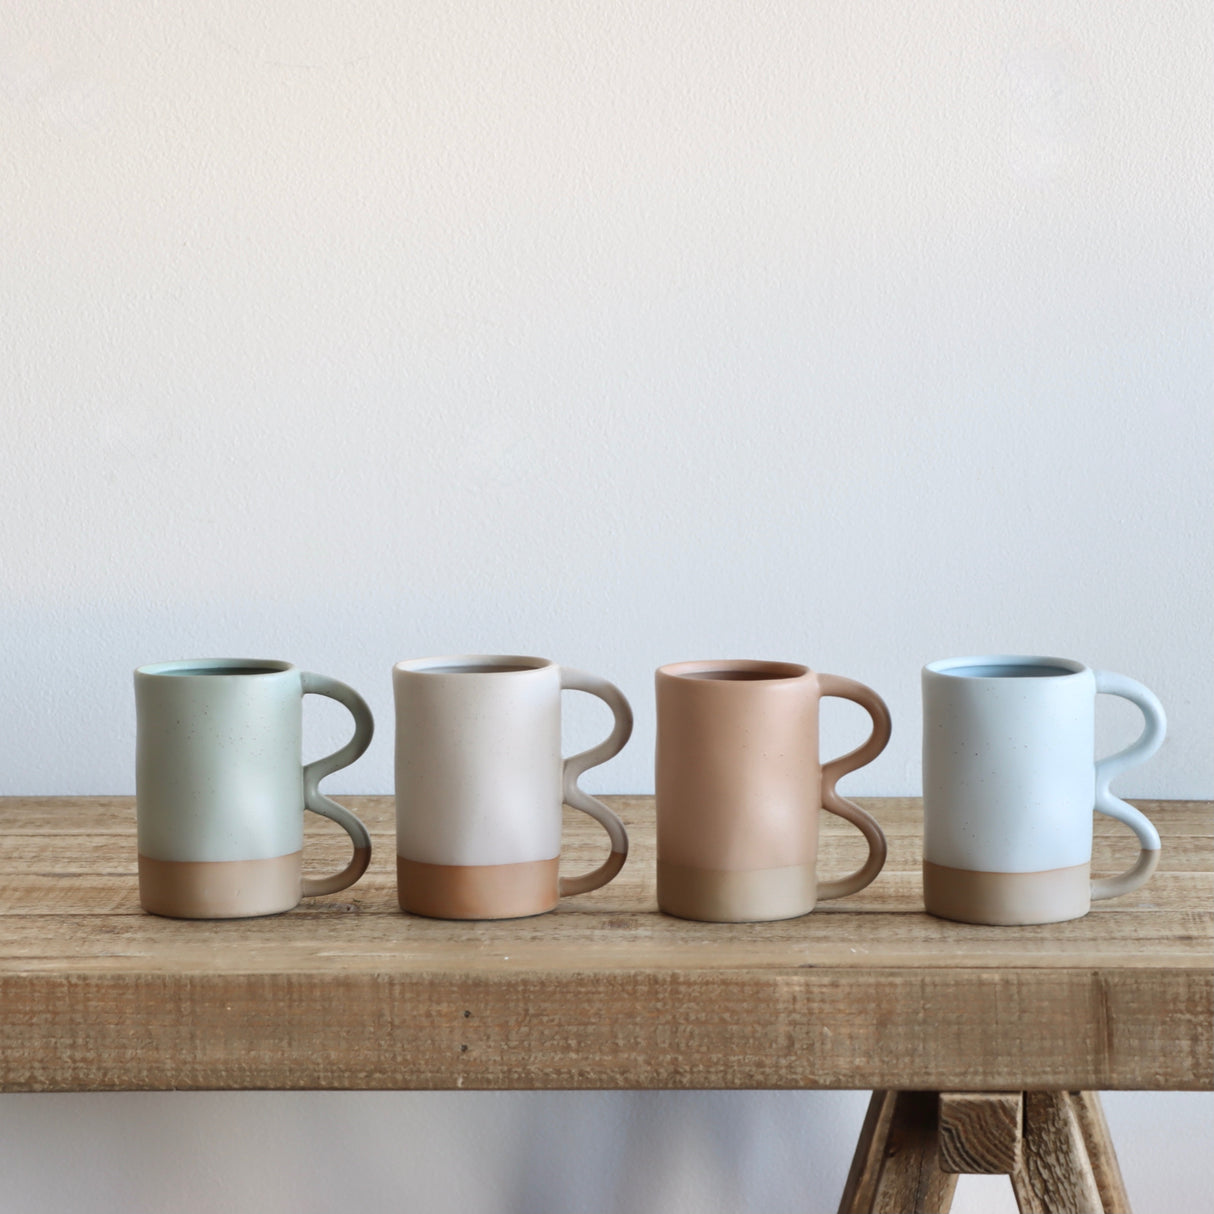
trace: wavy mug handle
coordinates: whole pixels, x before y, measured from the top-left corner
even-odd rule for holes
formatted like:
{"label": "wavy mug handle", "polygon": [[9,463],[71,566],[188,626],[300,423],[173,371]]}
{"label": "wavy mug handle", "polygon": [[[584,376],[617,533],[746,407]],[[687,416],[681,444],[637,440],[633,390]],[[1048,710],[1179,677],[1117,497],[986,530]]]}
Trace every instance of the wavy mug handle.
{"label": "wavy mug handle", "polygon": [[619,752],[630,738],[633,725],[633,715],[628,701],[616,686],[601,677],[577,669],[561,666],[561,690],[580,690],[596,696],[604,701],[614,714],[614,724],[610,735],[596,746],[565,759],[563,766],[563,803],[590,815],[606,829],[611,845],[610,855],[602,865],[588,873],[575,877],[560,877],[559,896],[588,892],[606,884],[621,870],[628,854],[629,842],[623,823],[607,805],[581,790],[576,781],[584,772],[607,761]]}
{"label": "wavy mug handle", "polygon": [[1130,869],[1116,876],[1094,879],[1091,884],[1091,899],[1096,900],[1106,899],[1130,892],[1146,882],[1158,864],[1161,844],[1156,828],[1146,816],[1110,791],[1110,782],[1124,770],[1143,762],[1158,750],[1166,734],[1166,716],[1159,700],[1148,688],[1127,676],[1103,670],[1094,670],[1096,693],[1115,695],[1131,701],[1144,715],[1144,729],[1138,739],[1125,749],[1098,761],[1095,766],[1095,810],[1127,824],[1137,835],[1141,849],[1137,861]]}
{"label": "wavy mug handle", "polygon": [[887,857],[887,844],[883,832],[873,817],[860,807],[837,793],[836,784],[841,777],[873,761],[885,748],[891,736],[891,720],[887,705],[875,691],[860,682],[841,676],[818,673],[818,683],[821,695],[846,699],[858,704],[868,712],[872,721],[872,733],[862,745],[822,766],[821,791],[823,808],[849,821],[862,832],[869,846],[869,855],[861,868],[845,877],[817,882],[817,900],[837,898],[856,892],[870,884],[881,871]]}
{"label": "wavy mug handle", "polygon": [[351,885],[361,877],[369,865],[371,854],[371,840],[366,827],[353,813],[321,793],[318,787],[321,779],[353,763],[365,752],[371,742],[374,730],[373,716],[366,702],[353,688],[335,679],[312,672],[301,672],[302,693],[323,695],[342,703],[354,717],[354,732],[350,740],[338,750],[305,766],[303,770],[305,808],[336,822],[349,834],[353,845],[353,856],[347,867],[332,876],[321,878],[302,877],[301,896],[314,896],[336,892]]}

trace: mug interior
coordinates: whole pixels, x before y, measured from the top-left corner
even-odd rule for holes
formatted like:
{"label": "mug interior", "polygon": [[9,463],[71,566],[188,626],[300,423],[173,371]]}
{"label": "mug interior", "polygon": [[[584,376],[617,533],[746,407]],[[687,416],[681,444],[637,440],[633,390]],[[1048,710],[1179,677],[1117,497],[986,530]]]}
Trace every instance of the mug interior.
{"label": "mug interior", "polygon": [[138,668],[138,673],[145,675],[183,677],[246,677],[281,673],[292,669],[291,663],[276,660],[223,658],[219,659],[194,659],[152,664]]}
{"label": "mug interior", "polygon": [[515,655],[462,655],[408,660],[396,663],[395,669],[409,673],[450,675],[473,674],[500,674],[525,672],[548,668],[553,664],[548,659]]}
{"label": "mug interior", "polygon": [[983,679],[1049,678],[1064,677],[1083,672],[1084,664],[1067,659],[1037,656],[998,655],[947,659],[929,664],[926,669],[930,672],[956,678]]}
{"label": "mug interior", "polygon": [[711,660],[683,662],[660,667],[659,673],[669,676],[698,681],[729,682],[753,682],[786,680],[799,678],[810,672],[804,665],[786,662],[738,659],[734,660]]}

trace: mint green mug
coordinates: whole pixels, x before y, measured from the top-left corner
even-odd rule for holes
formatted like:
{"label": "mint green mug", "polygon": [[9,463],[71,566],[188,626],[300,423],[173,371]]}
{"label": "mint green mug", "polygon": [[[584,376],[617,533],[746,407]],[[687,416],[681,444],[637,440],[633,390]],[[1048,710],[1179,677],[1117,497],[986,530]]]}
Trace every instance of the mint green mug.
{"label": "mint green mug", "polygon": [[[256,659],[200,659],[140,666],[134,674],[137,718],[136,783],[140,904],[151,913],[182,918],[233,918],[273,914],[292,909],[302,897],[336,892],[356,882],[369,865],[372,844],[365,826],[356,816],[318,791],[320,779],[354,762],[367,749],[373,734],[373,717],[365,701],[351,687],[327,676],[301,671],[288,662]],[[310,693],[328,696],[345,705],[354,717],[354,735],[337,752],[304,766],[302,762],[302,698]],[[307,809],[337,821],[351,837],[354,855],[344,870],[327,878],[302,877],[303,810]]]}

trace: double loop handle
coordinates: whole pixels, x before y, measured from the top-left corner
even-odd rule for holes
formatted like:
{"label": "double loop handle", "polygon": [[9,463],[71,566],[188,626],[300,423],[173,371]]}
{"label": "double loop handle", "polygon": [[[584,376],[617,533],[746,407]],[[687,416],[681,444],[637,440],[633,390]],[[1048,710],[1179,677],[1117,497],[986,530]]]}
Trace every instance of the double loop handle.
{"label": "double loop handle", "polygon": [[633,715],[628,701],[616,686],[603,678],[578,669],[561,667],[561,690],[579,690],[596,696],[604,701],[615,715],[612,731],[604,741],[585,751],[566,758],[563,764],[563,803],[589,815],[603,825],[610,839],[611,851],[606,861],[596,869],[579,877],[560,877],[559,895],[584,893],[605,885],[621,870],[628,854],[629,842],[623,823],[607,805],[580,789],[577,782],[583,773],[615,756],[629,740],[633,726]]}
{"label": "double loop handle", "polygon": [[[1145,686],[1123,675],[1101,670],[1094,671],[1097,693],[1116,695],[1133,702],[1143,713],[1145,724],[1141,736],[1125,749],[1098,761],[1095,768],[1095,809],[1128,825],[1137,835],[1141,849],[1137,862],[1122,875],[1092,880],[1091,897],[1096,900],[1118,896],[1139,887],[1151,876],[1159,860],[1160,841],[1157,830],[1146,816],[1110,791],[1111,780],[1127,769],[1143,762],[1158,750],[1166,733],[1166,715],[1157,697]],[[846,877],[819,882],[817,896],[821,901],[855,893],[872,882],[884,866],[888,846],[879,825],[866,811],[837,792],[838,779],[873,761],[885,749],[891,734],[890,712],[882,698],[868,686],[840,675],[818,674],[820,694],[854,701],[869,713],[873,727],[869,738],[860,746],[822,766],[822,807],[854,824],[864,835],[870,850],[864,865]],[[622,868],[628,853],[628,837],[622,821],[609,807],[577,786],[580,775],[618,754],[632,735],[633,715],[627,700],[614,684],[589,672],[562,666],[561,689],[583,691],[601,698],[613,712],[614,722],[610,735],[596,746],[563,760],[563,802],[599,821],[608,833],[611,849],[607,861],[587,874],[560,880],[560,895],[586,893],[609,882]],[[301,672],[302,693],[325,695],[345,705],[354,718],[354,734],[338,751],[304,766],[305,808],[336,822],[350,835],[353,846],[352,860],[341,872],[325,878],[303,878],[301,892],[306,897],[336,892],[353,884],[368,869],[372,842],[365,826],[355,815],[319,791],[320,780],[354,762],[368,749],[374,730],[372,714],[364,699],[347,684],[315,672]]]}
{"label": "double loop handle", "polygon": [[837,898],[856,892],[870,884],[881,871],[887,856],[887,841],[875,819],[855,803],[839,795],[835,787],[839,779],[874,760],[886,747],[891,735],[891,719],[887,705],[875,691],[858,681],[831,674],[817,674],[820,694],[849,700],[858,704],[868,712],[872,721],[872,732],[867,740],[857,748],[823,765],[821,776],[822,807],[849,821],[862,832],[868,844],[869,854],[863,866],[846,877],[818,882],[816,897],[820,900]]}
{"label": "double loop handle", "polygon": [[367,749],[373,737],[374,725],[372,714],[366,702],[353,688],[333,678],[312,672],[301,672],[302,693],[323,695],[342,703],[354,717],[354,734],[345,745],[333,753],[306,765],[303,770],[305,808],[336,822],[350,835],[353,846],[353,856],[346,868],[334,875],[323,878],[303,877],[301,883],[301,895],[314,896],[336,892],[355,883],[367,869],[371,856],[371,840],[365,825],[351,812],[320,792],[319,783],[325,777],[355,762]]}
{"label": "double loop handle", "polygon": [[1126,824],[1137,834],[1141,850],[1136,863],[1124,873],[1113,877],[1094,879],[1091,884],[1091,899],[1098,900],[1118,896],[1138,888],[1152,875],[1159,861],[1160,841],[1156,828],[1140,811],[1110,792],[1111,781],[1124,770],[1142,763],[1158,750],[1166,734],[1166,717],[1160,701],[1147,687],[1126,676],[1106,671],[1094,670],[1096,692],[1122,697],[1132,702],[1142,711],[1145,720],[1143,732],[1136,741],[1123,750],[1098,761],[1095,767],[1095,809]]}

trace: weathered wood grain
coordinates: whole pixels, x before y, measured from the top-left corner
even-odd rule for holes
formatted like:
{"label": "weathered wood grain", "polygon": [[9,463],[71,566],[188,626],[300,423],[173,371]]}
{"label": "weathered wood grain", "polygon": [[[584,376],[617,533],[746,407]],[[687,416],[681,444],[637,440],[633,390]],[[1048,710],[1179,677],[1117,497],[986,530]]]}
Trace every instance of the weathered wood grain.
{"label": "weathered wood grain", "polygon": [[[913,799],[865,799],[892,839],[890,866],[869,889],[782,924],[714,925],[679,921],[656,912],[652,801],[642,797],[611,798],[633,835],[630,861],[616,882],[537,918],[499,923],[446,923],[401,915],[395,902],[391,797],[348,797],[372,829],[377,854],[360,884],[275,918],[203,923],[158,919],[139,910],[135,874],[133,802],[128,798],[0,798],[0,1089],[25,1090],[203,1087],[737,1087],[853,1087],[958,1090],[1214,1087],[1214,931],[1214,814],[1205,803],[1140,803],[1159,825],[1165,844],[1159,875],[1134,896],[1097,904],[1085,919],[1045,927],[997,928],[948,923],[923,914],[919,865],[921,808]],[[598,826],[570,813],[562,866],[574,872],[598,862],[605,846]],[[863,850],[857,834],[829,819],[823,829],[823,872],[843,871]],[[321,870],[343,860],[348,843],[329,823],[309,824],[305,865]],[[1121,826],[1097,824],[1098,853],[1107,842],[1110,870],[1129,862],[1134,848]]]}
{"label": "weathered wood grain", "polygon": [[1073,1093],[1064,1091],[1042,1092],[1025,1092],[1023,1161],[1010,1175],[1020,1214],[1101,1214],[1104,1207],[1075,1110]]}
{"label": "weathered wood grain", "polygon": [[[934,980],[912,973],[874,969],[840,981],[837,972],[697,974],[647,971],[487,972],[471,965],[467,974],[400,971],[387,957],[381,973],[152,973],[78,976],[6,975],[0,982],[0,1086],[10,1091],[117,1088],[873,1088],[890,1081],[899,1088],[962,1089],[968,1082],[1005,1090],[1017,1084],[1059,1088],[1078,1076],[1092,1087],[1190,1088],[1202,1084],[1205,1007],[1184,1006],[1187,981],[1167,972],[1109,990],[1076,974],[1061,986],[1024,971],[996,971]],[[1178,1004],[1171,1044],[1160,1047],[1159,993]],[[1089,1039],[1073,1027],[1104,1018],[1108,1029]]]}
{"label": "weathered wood grain", "polygon": [[1022,1092],[992,1093],[940,1092],[939,1097],[938,1126],[941,1167],[946,1171],[961,1174],[1009,1174],[1021,1165],[1023,1098]]}
{"label": "weathered wood grain", "polygon": [[1131,1214],[1131,1206],[1098,1092],[1080,1091],[1070,1093],[1073,1108],[1080,1128],[1095,1182],[1102,1201],[1102,1214]]}
{"label": "weathered wood grain", "polygon": [[840,1204],[838,1214],[943,1214],[950,1209],[958,1176],[942,1169],[938,1151],[937,1096],[933,1092],[875,1091],[872,1096]]}

